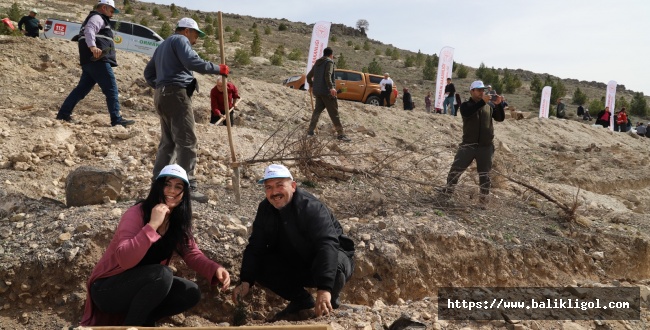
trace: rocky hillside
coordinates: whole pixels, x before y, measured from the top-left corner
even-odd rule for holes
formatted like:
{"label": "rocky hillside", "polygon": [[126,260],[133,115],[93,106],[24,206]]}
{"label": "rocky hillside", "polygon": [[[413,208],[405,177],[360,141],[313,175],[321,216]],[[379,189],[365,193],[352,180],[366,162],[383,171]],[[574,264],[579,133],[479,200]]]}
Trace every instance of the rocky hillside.
{"label": "rocky hillside", "polygon": [[[323,114],[316,140],[303,137],[311,113],[309,95],[236,71],[231,77],[244,98],[233,129],[237,158],[242,165],[241,205],[234,202],[226,128],[208,125],[209,90],[214,84],[214,76],[197,75],[203,90],[193,98],[200,146],[197,176],[211,202],[195,205],[194,231],[205,254],[225,265],[236,281],[242,254],[258,204],[264,193],[255,183],[271,160],[288,165],[301,186],[315,194],[330,206],[358,247],[355,274],[341,296],[345,305],[331,317],[304,322],[330,324],[336,329],[378,329],[392,323],[403,313],[433,329],[481,328],[580,329],[585,328],[640,329],[648,326],[647,297],[650,290],[648,219],[650,200],[649,139],[609,131],[580,121],[530,118],[494,124],[497,135],[493,190],[487,210],[477,206],[477,169],[470,167],[451,201],[440,198],[434,190],[443,184],[461,136],[461,118],[427,114],[419,108],[412,112],[340,101],[342,121],[352,143],[338,143],[333,137],[329,118]],[[76,125],[54,120],[57,109],[80,77],[75,44],[66,41],[0,37],[0,68],[5,76],[0,85],[0,254],[0,329],[60,328],[78,324],[85,298],[84,283],[111,237],[122,213],[146,193],[161,129],[153,109],[152,90],[143,83],[142,72],[147,59],[144,55],[119,52],[116,73],[123,115],[137,123],[129,128],[110,127],[103,95],[97,88],[75,108]],[[437,288],[444,286],[640,286],[643,300],[640,321],[519,321],[506,317],[491,322],[438,320]],[[121,172],[123,188],[118,198],[99,205],[65,207],[65,182],[69,173],[82,165]],[[232,322],[233,306],[227,293],[220,293],[198,277],[205,298],[193,310],[160,323],[165,326],[207,326]],[[259,324],[283,307],[280,298],[257,288],[248,304],[249,324]],[[196,275],[176,260],[177,273],[194,279]],[[569,213],[533,190],[537,189],[564,205]]]}

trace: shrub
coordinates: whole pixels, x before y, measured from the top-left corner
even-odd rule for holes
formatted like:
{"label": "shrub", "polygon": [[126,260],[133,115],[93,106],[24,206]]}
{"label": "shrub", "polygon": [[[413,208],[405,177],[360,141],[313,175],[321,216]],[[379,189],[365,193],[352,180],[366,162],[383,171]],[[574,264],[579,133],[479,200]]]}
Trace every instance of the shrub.
{"label": "shrub", "polygon": [[240,66],[242,66],[247,65],[251,63],[250,55],[247,51],[240,49],[235,50],[234,63]]}
{"label": "shrub", "polygon": [[257,23],[255,22],[253,23],[251,28],[253,29],[257,29]]}
{"label": "shrub", "polygon": [[125,14],[133,14],[134,12],[133,8],[130,6],[126,6],[125,11],[124,10]]}
{"label": "shrub", "polygon": [[595,99],[590,102],[587,108],[590,110],[590,114],[595,117],[601,110],[604,110],[605,106],[603,101],[596,99]]}
{"label": "shrub", "polygon": [[291,53],[288,55],[288,59],[296,61],[296,60],[300,60],[302,56],[302,52],[298,49],[293,49]]}
{"label": "shrub", "polygon": [[215,31],[214,27],[210,24],[206,24],[203,30],[207,35],[212,35],[216,32]]}
{"label": "shrub", "polygon": [[337,68],[342,69],[348,69],[346,61],[344,56],[341,52],[339,56],[337,59],[337,60],[336,64]]}
{"label": "shrub", "polygon": [[164,21],[166,20],[166,16],[164,14],[160,13],[157,17],[158,20]]}
{"label": "shrub", "polygon": [[279,31],[285,31],[289,28],[288,27],[286,24],[282,23],[281,23],[278,28]]}
{"label": "shrub", "polygon": [[265,26],[264,30],[264,34],[267,35],[271,35],[272,31],[271,33],[271,28],[269,26]]}
{"label": "shrub", "polygon": [[275,54],[271,56],[270,59],[271,64],[275,66],[282,66],[283,64],[283,58],[281,55]]}
{"label": "shrub", "polygon": [[457,71],[456,69],[457,77],[462,79],[467,78],[469,71],[469,69],[465,66],[461,64],[459,64],[458,67]]}
{"label": "shrub", "polygon": [[158,33],[164,40],[172,34],[172,29],[169,23],[164,21],[159,30]]}
{"label": "shrub", "polygon": [[650,114],[648,107],[647,102],[642,92],[636,92],[633,96],[630,106],[629,113],[633,115],[645,117]]}
{"label": "shrub", "polygon": [[423,65],[426,59],[424,54],[419,50],[418,51],[417,55],[416,53],[415,61],[417,66],[419,67]]}
{"label": "shrub", "polygon": [[204,42],[203,43],[203,47],[208,54],[215,54],[219,53],[219,48],[217,44],[214,40],[210,38],[206,38]]}
{"label": "shrub", "polygon": [[352,46],[353,45],[353,41],[352,40],[348,40],[347,43],[348,46]]}
{"label": "shrub", "polygon": [[232,35],[230,37],[229,41],[232,42],[239,42],[240,40],[241,35],[241,31],[238,29],[236,29]]}
{"label": "shrub", "polygon": [[400,54],[398,50],[399,49],[393,48],[392,54],[391,55],[391,59],[394,60],[399,60],[400,56]]}
{"label": "shrub", "polygon": [[139,24],[145,26],[149,26],[149,22],[145,16],[143,16],[142,19],[141,19]]}
{"label": "shrub", "polygon": [[506,68],[504,71],[503,77],[500,82],[502,86],[504,94],[505,93],[514,93],[516,89],[521,87],[522,85],[521,81],[517,75],[513,74]]}
{"label": "shrub", "polygon": [[230,26],[226,26],[224,29],[225,32],[232,32],[232,28]]}
{"label": "shrub", "polygon": [[216,25],[212,23],[218,23],[218,21],[216,20],[213,21],[213,18],[211,16],[207,15],[206,14],[205,21],[204,19],[205,24],[211,24]]}
{"label": "shrub", "polygon": [[285,50],[284,45],[281,44],[280,46],[279,44],[274,53],[274,54],[279,56],[284,57],[286,55],[286,51]]}
{"label": "shrub", "polygon": [[254,33],[253,39],[251,45],[251,55],[254,56],[260,56],[262,47],[261,46],[261,39],[256,29]]}
{"label": "shrub", "polygon": [[587,95],[583,92],[581,90],[579,87],[577,87],[573,94],[572,103],[574,104],[583,105],[581,104],[586,104],[587,99]]}
{"label": "shrub", "polygon": [[382,68],[378,62],[373,58],[372,62],[370,62],[367,68],[367,72],[373,74],[379,74],[377,75],[383,74],[383,72]]}
{"label": "shrub", "polygon": [[171,7],[170,5],[171,12],[170,16],[173,18],[178,17],[179,15],[178,8],[173,4],[171,4],[175,6]]}
{"label": "shrub", "polygon": [[362,48],[358,45],[354,45],[354,50],[356,51],[361,49]]}
{"label": "shrub", "polygon": [[434,56],[428,56],[425,60],[425,62],[423,70],[423,80],[430,80],[435,81],[436,77],[437,65],[438,59],[436,55],[432,55]]}
{"label": "shrub", "polygon": [[375,50],[375,55],[377,56],[381,55],[381,51],[378,49]]}
{"label": "shrub", "polygon": [[22,11],[18,4],[14,2],[11,6],[11,7],[8,13],[8,17],[13,21],[14,21],[18,22],[22,17]]}
{"label": "shrub", "polygon": [[161,13],[158,7],[157,6],[152,9],[152,16],[159,16]]}
{"label": "shrub", "polygon": [[389,48],[386,48],[385,53],[386,56],[391,56],[392,54],[392,50],[389,46]]}
{"label": "shrub", "polygon": [[365,40],[364,43],[363,48],[365,51],[369,51],[370,49],[370,44],[368,40]]}
{"label": "shrub", "polygon": [[193,13],[195,14],[192,14],[191,18],[197,22],[201,21],[200,20],[200,18],[197,13]]}
{"label": "shrub", "polygon": [[618,100],[616,102],[616,106],[619,110],[620,109],[624,107],[627,109],[631,108],[630,107],[630,103],[622,96],[620,96]]}
{"label": "shrub", "polygon": [[415,60],[414,56],[408,54],[405,60],[405,64],[404,64],[406,68],[415,66]]}
{"label": "shrub", "polygon": [[335,35],[331,35],[330,37],[330,41],[335,42],[337,42],[337,37]]}

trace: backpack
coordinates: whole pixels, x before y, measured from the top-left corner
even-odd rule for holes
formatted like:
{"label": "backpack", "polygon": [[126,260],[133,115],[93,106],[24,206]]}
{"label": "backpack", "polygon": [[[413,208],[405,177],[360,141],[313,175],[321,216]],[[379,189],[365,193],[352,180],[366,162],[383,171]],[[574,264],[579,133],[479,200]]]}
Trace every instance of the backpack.
{"label": "backpack", "polygon": [[387,84],[389,83],[385,84],[385,91],[389,93],[392,92],[393,87],[392,84]]}

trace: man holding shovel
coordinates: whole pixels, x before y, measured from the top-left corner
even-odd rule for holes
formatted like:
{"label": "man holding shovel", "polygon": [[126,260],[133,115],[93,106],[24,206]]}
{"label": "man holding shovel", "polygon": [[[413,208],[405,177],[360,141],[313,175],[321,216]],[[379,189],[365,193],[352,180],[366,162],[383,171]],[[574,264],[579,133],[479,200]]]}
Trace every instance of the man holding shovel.
{"label": "man holding shovel", "polygon": [[193,71],[206,74],[220,74],[227,77],[230,68],[224,64],[217,64],[201,59],[192,47],[199,37],[204,37],[205,33],[198,28],[198,24],[192,18],[182,18],[178,23],[174,34],[169,37],[159,45],[144,71],[144,77],[149,85],[155,88],[154,99],[155,109],[160,117],[161,129],[161,138],[153,170],[153,178],[156,178],[164,167],[172,163],[172,156],[176,154],[176,162],[187,172],[190,185],[191,199],[203,203],[208,202],[208,197],[198,191],[194,172],[197,160],[197,140],[195,132],[195,124],[191,98],[194,91],[198,91],[198,82],[193,76]]}

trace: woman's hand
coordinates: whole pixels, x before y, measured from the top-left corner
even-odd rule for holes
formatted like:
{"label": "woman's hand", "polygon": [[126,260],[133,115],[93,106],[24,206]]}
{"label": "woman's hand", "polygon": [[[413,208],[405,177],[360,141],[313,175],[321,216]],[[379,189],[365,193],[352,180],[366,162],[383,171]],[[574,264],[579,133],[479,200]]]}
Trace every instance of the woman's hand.
{"label": "woman's hand", "polygon": [[216,271],[215,275],[219,281],[222,285],[221,290],[224,291],[228,289],[230,285],[230,276],[227,270],[223,267],[219,267]]}
{"label": "woman's hand", "polygon": [[156,230],[162,225],[166,217],[170,212],[169,208],[166,204],[162,203],[157,205],[152,209],[150,221],[149,220],[149,225],[155,229]]}

